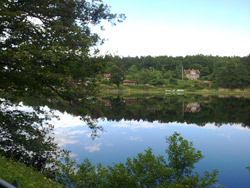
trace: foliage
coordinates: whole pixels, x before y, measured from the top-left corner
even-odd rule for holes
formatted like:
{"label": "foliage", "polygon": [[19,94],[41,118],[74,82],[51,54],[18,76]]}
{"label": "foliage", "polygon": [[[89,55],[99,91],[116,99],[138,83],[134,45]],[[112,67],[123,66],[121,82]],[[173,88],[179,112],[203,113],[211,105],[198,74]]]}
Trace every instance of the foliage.
{"label": "foliage", "polygon": [[247,166],[246,169],[249,170],[249,176],[250,174],[250,166]]}
{"label": "foliage", "polygon": [[[195,55],[193,56],[179,57],[163,56],[153,57],[149,56],[145,57],[119,57],[117,56],[108,58],[110,63],[107,65],[106,70],[110,69],[110,65],[114,66],[116,65],[120,67],[124,72],[126,79],[131,79],[135,80],[139,84],[144,84],[161,85],[170,84],[172,88],[177,88],[178,82],[174,80],[182,80],[182,69],[198,69],[200,72],[200,80],[206,80],[214,82],[213,86],[225,87],[230,88],[244,88],[250,85],[250,55],[246,57],[225,57],[213,56]],[[208,88],[207,86],[199,83],[191,90],[199,89]],[[184,77],[184,81],[188,83],[188,79]]]}
{"label": "foliage", "polygon": [[216,70],[215,75],[215,82],[218,87],[222,87],[231,89],[238,88],[244,88],[248,83],[249,82],[248,73],[244,66],[241,64],[232,63],[228,63],[225,67],[221,67]]}
{"label": "foliage", "polygon": [[44,122],[49,120],[49,117],[53,114],[39,110],[31,112],[25,112],[16,108],[18,107],[11,104],[5,100],[1,100],[0,103],[0,151],[7,157],[13,157],[14,160],[19,161],[25,164],[34,168],[39,171],[46,171],[46,164],[50,163],[61,154],[61,152],[56,144],[54,144],[53,139],[50,135],[53,126],[49,124]]}
{"label": "foliage", "polygon": [[126,187],[173,187],[188,187],[192,188],[197,187],[207,187],[214,184],[219,180],[215,179],[219,171],[215,170],[211,173],[205,172],[203,176],[193,172],[194,168],[194,164],[198,162],[202,157],[201,152],[194,148],[192,142],[189,142],[181,137],[179,133],[175,133],[166,139],[169,144],[168,148],[166,151],[168,158],[168,163],[163,156],[155,156],[150,148],[146,150],[144,154],[140,152],[136,157],[127,159],[126,163],[115,164],[112,166],[105,167],[100,164],[96,167],[91,164],[89,160],[85,159],[83,163],[76,165],[76,162],[69,159],[69,155],[66,156],[64,163],[60,163],[61,169],[56,176],[59,183],[64,184],[68,187],[84,187],[82,186],[91,187],[115,187],[119,188]]}
{"label": "foliage", "polygon": [[111,76],[110,81],[112,83],[117,85],[118,88],[120,84],[120,83],[124,78],[124,74],[122,70],[122,69],[117,66],[113,66],[110,71]]}
{"label": "foliage", "polygon": [[[113,24],[120,22],[124,19],[124,15],[119,15],[111,13],[109,7],[100,0],[93,1],[77,0],[63,0],[59,1],[55,0],[46,1],[0,0],[0,85],[1,97],[11,98],[15,101],[21,100],[27,102],[27,98],[31,96],[36,99],[31,102],[37,101],[41,101],[52,109],[58,109],[62,111],[68,111],[80,116],[82,120],[86,120],[95,135],[99,129],[93,124],[94,118],[90,120],[87,115],[91,106],[88,97],[96,92],[97,89],[96,84],[98,75],[101,73],[105,65],[103,57],[96,57],[95,46],[103,41],[97,34],[92,32],[90,28],[99,26],[103,29],[102,21],[107,21]],[[20,110],[16,110],[11,102],[6,106],[7,99],[5,100],[1,98],[0,105],[0,150],[8,157],[13,156],[14,160],[18,160],[39,170],[44,170],[46,165],[60,155],[57,145],[53,143],[52,137],[48,136],[53,126],[45,123],[52,114],[47,114],[40,109],[39,104],[33,105],[35,111],[31,112],[24,112]],[[92,115],[97,112],[92,109]]]}
{"label": "foliage", "polygon": [[[250,55],[247,56],[242,58],[241,61],[241,62],[244,66],[244,68],[245,66],[248,73],[248,79],[249,77],[250,78],[250,59]],[[249,80],[249,83],[247,84],[250,84],[250,79]]]}
{"label": "foliage", "polygon": [[16,179],[18,186],[18,187],[23,188],[33,187],[48,188],[55,188],[66,187],[64,186],[59,184],[44,175],[21,163],[13,161],[12,159],[8,159],[4,157],[0,154],[0,179],[2,179],[9,183],[13,183]]}
{"label": "foliage", "polygon": [[[118,121],[123,119],[130,121],[147,121],[151,122],[158,121],[163,123],[178,122],[182,123],[185,122],[189,124],[195,124],[199,126],[203,126],[214,121],[217,126],[221,126],[224,122],[228,123],[237,124],[241,126],[250,128],[250,102],[249,98],[241,98],[225,96],[219,98],[215,96],[204,96],[194,95],[190,96],[186,95],[176,95],[156,96],[155,94],[144,96],[136,94],[131,96],[129,95],[120,95],[109,97],[104,97],[100,100],[96,101],[96,108],[99,107],[99,116],[92,116],[96,118],[104,118],[110,121]],[[188,106],[194,103],[200,104],[198,113],[188,112]],[[142,86],[129,86],[129,88],[143,90]],[[106,108],[104,103],[108,101],[111,104],[112,108]],[[134,102],[123,102],[124,99],[134,99]]]}
{"label": "foliage", "polygon": [[48,96],[56,96],[64,100],[70,101],[80,96],[92,94],[95,90],[94,86],[96,76],[104,69],[103,58],[90,58],[95,54],[90,51],[96,44],[104,42],[99,36],[91,31],[91,26],[99,26],[103,28],[101,24],[104,19],[114,24],[123,20],[125,15],[117,15],[111,13],[108,6],[103,4],[101,0],[92,1],[78,0],[65,0],[59,1],[55,0],[45,1],[26,1],[18,0],[14,1],[6,0],[0,0],[0,74],[1,78],[0,83],[0,89],[3,91],[14,91],[17,93],[28,93],[32,96],[36,94]]}

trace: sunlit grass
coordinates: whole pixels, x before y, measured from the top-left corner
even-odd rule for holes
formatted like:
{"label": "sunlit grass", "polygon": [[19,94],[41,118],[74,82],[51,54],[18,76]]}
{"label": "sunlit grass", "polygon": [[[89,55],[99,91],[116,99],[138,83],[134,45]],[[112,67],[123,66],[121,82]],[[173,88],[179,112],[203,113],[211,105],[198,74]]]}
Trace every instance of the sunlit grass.
{"label": "sunlit grass", "polygon": [[49,178],[42,174],[25,165],[6,158],[1,155],[0,156],[0,179],[1,179],[9,183],[13,183],[16,179],[19,188],[37,187],[40,188],[49,188],[51,187],[56,188],[60,188],[65,186],[63,186],[58,184]]}

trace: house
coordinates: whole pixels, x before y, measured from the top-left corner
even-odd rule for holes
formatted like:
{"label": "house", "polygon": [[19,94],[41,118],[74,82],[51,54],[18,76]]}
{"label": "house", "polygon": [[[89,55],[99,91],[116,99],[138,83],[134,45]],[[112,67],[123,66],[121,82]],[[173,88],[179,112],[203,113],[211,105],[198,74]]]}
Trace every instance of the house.
{"label": "house", "polygon": [[135,81],[127,81],[125,80],[121,82],[125,85],[136,85],[137,82]]}
{"label": "house", "polygon": [[188,78],[190,80],[198,80],[200,77],[200,71],[195,69],[190,69],[192,70],[188,69],[186,70],[184,70],[184,77]]}
{"label": "house", "polygon": [[131,97],[127,98],[123,98],[123,102],[136,102],[137,101],[137,97]]}
{"label": "house", "polygon": [[110,79],[110,76],[112,75],[108,74],[104,74],[104,79]]}
{"label": "house", "polygon": [[105,102],[105,106],[108,107],[112,106],[110,102]]}

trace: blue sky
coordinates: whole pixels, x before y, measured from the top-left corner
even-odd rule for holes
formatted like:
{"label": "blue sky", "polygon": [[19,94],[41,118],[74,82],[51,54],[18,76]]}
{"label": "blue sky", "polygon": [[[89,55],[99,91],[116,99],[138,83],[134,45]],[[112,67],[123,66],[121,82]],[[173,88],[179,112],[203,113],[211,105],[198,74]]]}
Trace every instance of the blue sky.
{"label": "blue sky", "polygon": [[196,55],[196,54],[228,56],[245,56],[250,54],[250,0],[154,0],[150,1],[146,0],[126,0],[122,1],[114,0],[104,0],[105,3],[111,6],[111,11],[117,13],[123,13],[128,17],[124,22],[113,27],[106,23],[106,30],[99,35],[108,39],[104,45],[100,48],[101,54],[110,53],[114,55],[129,56],[145,56],[149,55],[154,56],[162,55],[175,56]]}

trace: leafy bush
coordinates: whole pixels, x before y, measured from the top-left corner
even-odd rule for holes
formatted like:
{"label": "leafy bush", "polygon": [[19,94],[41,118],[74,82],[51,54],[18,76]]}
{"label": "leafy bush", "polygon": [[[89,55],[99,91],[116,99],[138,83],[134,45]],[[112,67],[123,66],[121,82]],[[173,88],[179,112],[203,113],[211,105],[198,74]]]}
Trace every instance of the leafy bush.
{"label": "leafy bush", "polygon": [[196,88],[194,89],[199,89],[200,90],[205,88],[205,86],[200,83],[196,83],[194,87]]}

